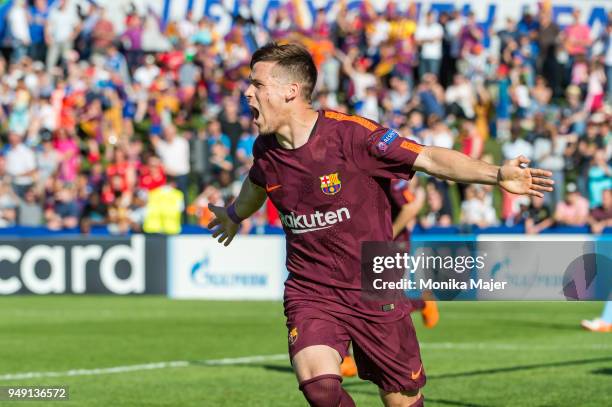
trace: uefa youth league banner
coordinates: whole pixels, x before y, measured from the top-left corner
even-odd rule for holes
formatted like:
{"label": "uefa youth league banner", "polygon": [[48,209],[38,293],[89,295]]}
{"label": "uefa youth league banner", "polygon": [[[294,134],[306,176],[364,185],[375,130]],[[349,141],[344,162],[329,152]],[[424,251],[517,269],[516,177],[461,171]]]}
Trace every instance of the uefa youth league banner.
{"label": "uefa youth league banner", "polygon": [[[151,12],[165,25],[172,21],[180,21],[190,12],[194,21],[206,16],[215,23],[217,32],[222,36],[228,34],[235,23],[234,16],[250,14],[259,25],[268,27],[275,10],[284,5],[289,5],[299,27],[306,30],[312,26],[317,10],[324,9],[329,22],[337,18],[341,1],[335,0],[134,0],[130,1],[120,0],[96,0],[108,9],[108,16],[115,26],[116,32],[122,32],[125,28],[125,15],[133,4],[141,15]],[[597,31],[606,26],[607,13],[611,8],[609,0],[519,0],[515,1],[501,0],[481,0],[477,1],[455,0],[365,0],[377,11],[384,11],[388,4],[393,1],[398,11],[402,13],[412,9],[420,19],[430,9],[440,12],[458,9],[464,14],[473,11],[479,23],[487,34],[490,28],[498,29],[504,26],[507,17],[518,19],[525,8],[535,14],[538,10],[538,4],[541,3],[552,11],[553,20],[561,26],[571,23],[571,14],[574,9],[580,9],[585,22]],[[0,0],[0,33],[4,32],[5,18],[14,0]],[[348,10],[357,10],[363,5],[364,0],[345,0]],[[70,0],[74,10],[76,3],[85,8],[90,6],[90,0]],[[57,4],[57,0],[49,0],[49,4],[53,7]],[[250,11],[245,13],[247,4]]]}
{"label": "uefa youth league banner", "polygon": [[134,235],[130,237],[59,237],[0,239],[0,295],[27,294],[114,294],[119,295],[166,294],[166,238],[159,236]]}
{"label": "uefa youth league banner", "polygon": [[[389,3],[393,1],[399,12],[406,12],[411,7],[420,19],[431,9],[440,12],[457,9],[466,14],[470,11],[474,12],[478,21],[485,29],[503,27],[507,17],[518,19],[525,8],[534,14],[538,12],[538,4],[541,3],[552,11],[553,20],[562,26],[570,23],[573,9],[581,9],[584,20],[592,27],[604,27],[607,20],[606,12],[611,8],[609,0],[521,0],[515,1],[499,0],[466,1],[462,0],[370,0],[368,2],[376,11],[384,11]],[[329,21],[335,21],[341,1],[333,0],[160,0],[156,1],[136,0],[135,4],[142,12],[149,8],[156,11],[164,21],[176,21],[185,17],[189,11],[194,19],[206,16],[214,21],[220,34],[225,36],[230,30],[233,23],[233,16],[245,15],[245,5],[249,4],[252,17],[257,23],[267,27],[271,17],[280,6],[289,5],[292,9],[296,22],[305,30],[312,26],[317,10],[324,9]],[[347,10],[356,10],[362,6],[365,0],[346,0]],[[121,0],[101,0],[101,3],[116,4]]]}
{"label": "uefa youth league banner", "polygon": [[187,235],[168,238],[168,294],[169,298],[188,299],[248,300],[282,300],[283,284],[287,275],[284,264],[285,258],[285,242],[282,236],[237,236],[228,247],[223,246],[209,235]]}

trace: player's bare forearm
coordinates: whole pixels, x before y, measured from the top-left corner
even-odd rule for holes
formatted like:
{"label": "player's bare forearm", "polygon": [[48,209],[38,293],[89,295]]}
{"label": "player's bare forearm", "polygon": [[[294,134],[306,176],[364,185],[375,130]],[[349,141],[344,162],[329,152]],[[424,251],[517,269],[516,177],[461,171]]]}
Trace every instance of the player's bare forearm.
{"label": "player's bare forearm", "polygon": [[416,170],[424,172],[441,179],[450,180],[462,183],[497,184],[497,178],[500,167],[480,160],[474,159],[460,152],[446,148],[436,147],[425,147],[416,160],[414,166]]}
{"label": "player's bare forearm", "polygon": [[400,212],[394,220],[392,225],[393,231],[393,238],[395,239],[408,225],[412,220],[416,219],[419,212],[422,208],[424,204],[425,198],[424,193],[417,190],[415,199],[411,202],[402,206]]}
{"label": "player's bare forearm", "polygon": [[248,218],[258,210],[264,203],[266,199],[266,193],[265,189],[255,184],[247,177],[245,181],[243,182],[240,193],[234,203],[236,214],[242,218]]}
{"label": "player's bare forearm", "polygon": [[394,221],[392,226],[393,230],[393,238],[395,239],[401,232],[405,230],[409,222],[413,220],[416,216],[419,210],[414,207],[416,206],[406,205],[402,209],[399,214]]}
{"label": "player's bare forearm", "polygon": [[530,160],[523,156],[505,162],[503,166],[492,165],[483,161],[471,158],[457,151],[438,147],[425,147],[418,156],[414,164],[414,169],[425,172],[436,177],[463,183],[474,183],[498,185],[510,193],[543,197],[543,192],[551,192],[553,188],[552,172],[528,167]]}

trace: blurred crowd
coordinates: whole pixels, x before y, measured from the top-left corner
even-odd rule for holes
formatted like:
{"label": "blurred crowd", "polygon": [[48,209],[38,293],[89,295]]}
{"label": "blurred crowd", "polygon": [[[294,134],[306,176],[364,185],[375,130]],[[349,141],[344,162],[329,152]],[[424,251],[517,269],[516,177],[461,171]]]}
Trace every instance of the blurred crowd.
{"label": "blurred crowd", "polygon": [[[186,222],[204,226],[212,219],[207,204],[225,205],[234,198],[253,161],[252,148],[257,135],[243,93],[248,83],[250,54],[270,40],[300,42],[311,51],[320,72],[312,103],[319,108],[359,114],[393,128],[423,144],[457,149],[472,157],[498,163],[522,154],[536,166],[552,171],[557,189],[543,199],[512,196],[485,186],[463,186],[421,177],[411,183],[412,195],[424,197],[417,223],[423,228],[457,225],[479,227],[523,225],[527,233],[537,233],[555,225],[588,226],[597,234],[612,223],[612,10],[606,24],[590,27],[577,9],[569,25],[561,27],[552,21],[548,2],[484,30],[473,14],[426,12],[417,20],[415,6],[400,12],[392,1],[382,13],[366,3],[348,10],[343,2],[337,2],[331,15],[319,10],[310,29],[303,28],[292,2],[271,11],[265,26],[254,22],[248,1],[241,1],[229,33],[222,36],[212,19],[194,19],[191,13],[177,21],[163,22],[153,11],[139,12],[132,5],[125,13],[124,29],[117,31],[108,14],[113,12],[91,2],[86,8],[58,0],[50,7],[47,0],[15,0],[6,14],[1,35],[0,80],[0,131],[3,147],[0,156],[0,226],[45,226],[51,230],[103,228],[116,235],[132,232],[177,233]],[[241,228],[243,233],[261,232],[268,226],[280,226],[278,214],[269,203]]]}

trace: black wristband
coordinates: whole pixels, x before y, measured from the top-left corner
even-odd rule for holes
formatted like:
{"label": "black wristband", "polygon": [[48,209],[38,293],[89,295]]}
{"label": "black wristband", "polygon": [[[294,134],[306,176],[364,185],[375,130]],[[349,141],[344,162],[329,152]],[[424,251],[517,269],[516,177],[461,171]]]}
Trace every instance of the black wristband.
{"label": "black wristband", "polygon": [[234,202],[227,207],[227,214],[228,216],[234,223],[239,224],[245,219],[241,218],[236,212]]}

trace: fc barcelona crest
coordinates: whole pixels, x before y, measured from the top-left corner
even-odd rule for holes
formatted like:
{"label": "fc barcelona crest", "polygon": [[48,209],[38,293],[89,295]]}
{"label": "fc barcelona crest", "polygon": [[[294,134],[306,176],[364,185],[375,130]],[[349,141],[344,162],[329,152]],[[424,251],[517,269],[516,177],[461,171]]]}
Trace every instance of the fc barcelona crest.
{"label": "fc barcelona crest", "polygon": [[334,195],[341,190],[341,182],[338,173],[333,173],[319,177],[321,181],[321,189],[324,194],[329,195]]}

